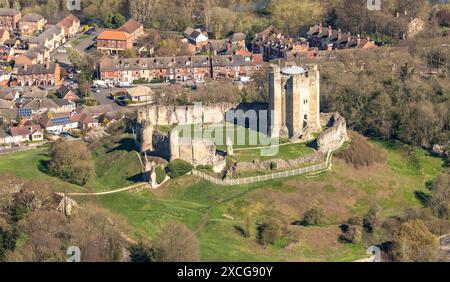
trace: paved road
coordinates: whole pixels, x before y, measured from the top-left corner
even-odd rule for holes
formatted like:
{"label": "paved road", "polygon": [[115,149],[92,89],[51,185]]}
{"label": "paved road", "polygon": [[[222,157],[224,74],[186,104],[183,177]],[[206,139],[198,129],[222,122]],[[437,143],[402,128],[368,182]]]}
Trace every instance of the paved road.
{"label": "paved road", "polygon": [[[72,38],[68,41],[72,46],[74,48],[80,52],[85,52],[87,48],[89,48],[95,42],[94,40],[96,37],[103,29],[96,29],[96,31],[91,34],[88,38],[84,39],[80,39],[80,36],[86,36],[86,34],[85,33],[75,36],[77,37]],[[58,49],[56,49],[50,54],[51,58],[55,59],[64,67],[70,66],[70,62],[68,58],[68,53],[61,53],[56,50]],[[80,43],[77,45],[72,42],[76,41]]]}

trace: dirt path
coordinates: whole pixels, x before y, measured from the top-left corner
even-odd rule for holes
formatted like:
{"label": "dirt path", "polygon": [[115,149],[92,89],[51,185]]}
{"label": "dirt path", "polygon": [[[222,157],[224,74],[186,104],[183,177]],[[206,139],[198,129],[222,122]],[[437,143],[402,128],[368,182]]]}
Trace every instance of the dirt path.
{"label": "dirt path", "polygon": [[149,188],[149,184],[145,183],[140,183],[127,187],[118,189],[110,191],[89,193],[76,193],[78,192],[70,193],[62,193],[68,196],[97,196],[113,194],[140,188]]}

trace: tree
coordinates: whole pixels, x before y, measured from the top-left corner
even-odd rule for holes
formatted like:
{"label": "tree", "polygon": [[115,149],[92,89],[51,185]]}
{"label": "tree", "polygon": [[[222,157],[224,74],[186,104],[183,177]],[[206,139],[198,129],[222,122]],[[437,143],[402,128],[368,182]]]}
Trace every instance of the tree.
{"label": "tree", "polygon": [[434,214],[440,218],[447,219],[450,217],[450,176],[448,173],[444,173],[437,178],[434,182],[432,186],[432,191],[431,196],[428,202],[429,207],[430,207]]}
{"label": "tree", "polygon": [[324,217],[322,209],[319,207],[315,207],[311,208],[305,212],[302,223],[307,226],[310,225],[317,225],[323,222],[323,217]]}
{"label": "tree", "polygon": [[0,0],[0,8],[10,8],[9,0]]}
{"label": "tree", "polygon": [[15,0],[13,3],[13,9],[17,10],[21,10],[21,5],[19,1],[17,0]]}
{"label": "tree", "polygon": [[109,13],[104,17],[103,22],[104,26],[107,28],[116,29],[125,23],[125,18],[122,14],[118,13],[112,14],[114,13]]}
{"label": "tree", "polygon": [[51,159],[48,165],[49,171],[61,178],[79,185],[85,185],[88,180],[95,174],[94,166],[94,162],[90,151],[83,142],[73,142],[59,141],[52,144],[50,151]]}
{"label": "tree", "polygon": [[163,262],[193,262],[200,260],[199,243],[195,234],[184,225],[179,223],[169,222],[163,229],[153,244],[157,252],[156,256],[158,261]]}
{"label": "tree", "polygon": [[128,248],[128,250],[130,253],[130,258],[131,262],[152,262],[156,260],[156,254],[154,249],[148,246],[144,243],[141,241],[137,244],[133,245]]}
{"label": "tree", "polygon": [[369,209],[368,213],[364,216],[363,221],[363,227],[369,232],[373,232],[376,227],[378,226],[380,221],[379,216],[380,211],[378,207],[376,206],[374,206]]}
{"label": "tree", "polygon": [[394,244],[394,259],[398,261],[411,262],[421,262],[432,261],[436,259],[437,254],[439,247],[438,239],[432,234],[421,220],[413,220],[402,224],[400,231],[396,234],[393,242]]}
{"label": "tree", "polygon": [[174,160],[168,164],[167,169],[167,173],[169,177],[174,178],[182,176],[190,172],[193,168],[193,166],[189,163],[183,160],[179,159],[175,160]]}

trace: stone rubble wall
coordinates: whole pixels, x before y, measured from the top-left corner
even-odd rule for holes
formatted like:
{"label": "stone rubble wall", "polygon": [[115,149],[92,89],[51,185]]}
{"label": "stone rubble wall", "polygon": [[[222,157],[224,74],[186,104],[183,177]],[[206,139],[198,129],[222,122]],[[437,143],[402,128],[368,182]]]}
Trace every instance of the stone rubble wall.
{"label": "stone rubble wall", "polygon": [[329,151],[334,151],[340,148],[345,142],[350,140],[347,133],[347,129],[346,122],[345,118],[338,113],[333,113],[330,118],[326,122],[326,118],[322,119],[323,125],[326,126],[331,126],[325,130],[318,135],[317,142],[319,152],[325,153]]}
{"label": "stone rubble wall", "polygon": [[266,161],[256,162],[236,162],[236,169],[239,173],[239,171],[246,171],[267,170],[271,170],[272,163],[276,165],[276,169],[281,169],[292,168],[300,165],[306,163],[314,163],[322,161],[326,159],[326,154],[319,152],[314,152],[314,153],[301,157],[297,159],[287,160],[275,159]]}

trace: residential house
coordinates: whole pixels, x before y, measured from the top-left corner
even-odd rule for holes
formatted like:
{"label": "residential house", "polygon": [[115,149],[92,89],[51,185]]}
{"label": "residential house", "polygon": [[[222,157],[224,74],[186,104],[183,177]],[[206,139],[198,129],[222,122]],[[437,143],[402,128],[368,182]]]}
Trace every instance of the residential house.
{"label": "residential house", "polygon": [[118,30],[106,30],[102,32],[97,36],[97,49],[103,52],[110,53],[117,53],[129,49],[133,47],[133,43],[132,36],[126,32]]}
{"label": "residential house", "polygon": [[0,98],[0,109],[13,109],[14,107],[14,102],[6,100]]}
{"label": "residential house", "polygon": [[30,100],[26,102],[22,105],[22,108],[27,109],[31,109],[32,114],[41,114],[45,112],[58,113],[68,113],[73,112],[76,108],[76,104],[72,102],[66,100],[60,99],[54,99],[45,98],[38,100]]}
{"label": "residential house", "polygon": [[48,112],[47,113],[43,113],[39,119],[39,124],[48,132],[55,134],[59,134],[63,132],[67,132],[74,129],[78,128],[78,122],[73,120],[71,120],[71,115],[69,114],[55,114]]}
{"label": "residential house", "polygon": [[193,56],[162,57],[130,59],[116,59],[104,58],[99,63],[99,68],[100,78],[107,83],[111,83],[116,84],[122,82],[132,82],[136,80],[145,80],[150,81],[154,80],[173,81],[202,81],[208,79],[214,79],[222,77],[229,77],[235,79],[261,70],[262,66],[262,55],[256,54],[252,54],[247,56],[238,55],[218,56],[205,56],[201,55]]}
{"label": "residential house", "polygon": [[25,126],[11,127],[9,131],[9,133],[12,137],[13,143],[17,143],[42,141],[44,139],[44,135],[42,129],[40,125],[32,125],[30,126]]}
{"label": "residential house", "polygon": [[41,89],[37,87],[33,86],[32,88],[27,91],[24,92],[21,97],[22,99],[27,101],[34,100],[42,100],[46,98],[47,98],[48,92],[48,91]]}
{"label": "residential house", "polygon": [[8,87],[9,83],[10,83],[11,77],[12,72],[6,68],[0,72],[0,87]]}
{"label": "residential house", "polygon": [[368,38],[363,38],[359,35],[353,35],[350,33],[345,33],[340,29],[334,29],[330,26],[327,28],[322,26],[322,24],[311,27],[307,34],[307,40],[309,48],[316,48],[319,50],[323,50],[327,51],[336,50],[356,48],[363,49],[369,49],[377,47],[373,41]]}
{"label": "residential house", "polygon": [[79,96],[73,92],[70,88],[65,85],[61,85],[59,89],[57,91],[57,96],[58,98],[73,102],[76,102],[80,100]]}
{"label": "residential house", "polygon": [[143,86],[138,86],[136,87],[130,88],[125,90],[125,97],[130,101],[136,103],[145,103],[152,102],[154,98],[154,94],[153,90],[149,87]]}
{"label": "residential house", "polygon": [[39,46],[43,46],[47,48],[50,52],[62,45],[66,42],[66,35],[63,28],[55,25],[47,26],[44,32],[43,32],[37,36],[25,36],[21,39],[27,41],[28,47],[30,49]]}
{"label": "residential house", "polygon": [[26,65],[18,66],[16,69],[16,75],[17,83],[21,86],[46,85],[60,85],[62,81],[61,79],[60,66],[54,63],[48,63],[46,64]]}
{"label": "residential house", "polygon": [[5,63],[7,63],[11,61],[14,57],[14,49],[6,45],[0,45],[0,62]]}
{"label": "residential house", "polygon": [[10,39],[10,32],[6,29],[2,28],[4,29],[0,29],[0,44],[4,44],[6,41],[6,40]]}
{"label": "residential house", "polygon": [[39,46],[33,48],[18,56],[14,59],[16,65],[25,65],[40,64],[44,64],[50,62],[50,54],[49,49],[43,46]]}
{"label": "residential house", "polygon": [[69,14],[57,24],[58,27],[63,28],[65,36],[69,38],[73,37],[81,31],[81,27],[80,20],[75,16],[71,14]]}
{"label": "residential house", "polygon": [[10,30],[10,31],[15,29],[18,27],[18,23],[21,18],[21,14],[20,11],[14,9],[6,8],[0,8],[0,28],[2,28]]}
{"label": "residential house", "polygon": [[117,110],[110,104],[103,104],[105,105],[92,106],[88,106],[84,105],[77,108],[75,111],[78,114],[85,114],[93,116],[95,118],[97,118],[103,115],[113,115],[117,113]]}
{"label": "residential house", "polygon": [[160,57],[150,58],[128,59],[114,59],[106,58],[100,61],[99,66],[101,79],[108,83],[117,84],[121,82],[132,82],[135,80],[145,80],[149,81],[158,80],[168,81],[173,80],[181,81],[194,80],[204,80],[210,76],[211,67],[209,56],[180,56],[178,57]]}
{"label": "residential house", "polygon": [[197,50],[201,50],[204,46],[208,44],[209,40],[208,36],[205,32],[204,34],[200,29],[194,29],[190,27],[187,27],[183,34],[185,37],[186,42],[194,46]]}
{"label": "residential house", "polygon": [[98,125],[98,121],[94,119],[91,115],[84,113],[81,114],[75,113],[72,115],[71,116],[71,121],[73,122],[77,122],[78,124],[78,128],[82,130],[89,130],[97,127]]}
{"label": "residential house", "polygon": [[19,92],[16,90],[10,87],[0,88],[0,99],[1,99],[14,102],[15,101],[19,99]]}
{"label": "residential house", "polygon": [[249,77],[262,69],[263,59],[261,54],[252,54],[247,56],[235,55],[228,55],[216,56],[212,57],[213,79],[230,78],[234,80],[238,80],[244,77]]}
{"label": "residential house", "polygon": [[131,37],[131,39],[134,43],[135,42],[140,38],[144,36],[144,28],[142,24],[132,19],[130,19],[124,24],[120,27],[119,26],[118,30],[121,31],[128,33]]}
{"label": "residential house", "polygon": [[266,28],[266,29],[259,33],[256,33],[253,40],[252,41],[252,49],[251,51],[255,54],[264,54],[264,45],[270,40],[277,40],[281,39],[285,37],[280,30],[275,27],[272,25]]}
{"label": "residential house", "polygon": [[14,143],[14,139],[13,138],[7,131],[0,127],[0,146],[3,146]]}
{"label": "residential house", "polygon": [[22,35],[22,36],[26,36],[35,34],[40,32],[44,30],[45,28],[46,23],[47,23],[45,18],[41,15],[36,13],[29,13],[22,17],[19,22],[19,29]]}

